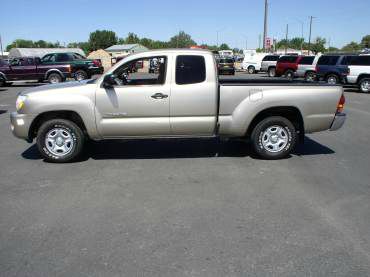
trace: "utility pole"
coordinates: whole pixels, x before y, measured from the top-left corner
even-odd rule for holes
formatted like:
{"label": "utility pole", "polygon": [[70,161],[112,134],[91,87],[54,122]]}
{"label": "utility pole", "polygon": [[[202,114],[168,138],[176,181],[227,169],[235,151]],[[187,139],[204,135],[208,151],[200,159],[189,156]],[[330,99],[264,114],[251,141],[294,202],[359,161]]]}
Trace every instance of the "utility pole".
{"label": "utility pole", "polygon": [[263,49],[265,53],[266,47],[267,30],[268,18],[268,0],[265,0],[265,4],[264,21],[264,26],[263,43]]}
{"label": "utility pole", "polygon": [[287,24],[286,29],[286,37],[285,50],[285,54],[287,54],[288,42],[288,38],[289,28],[289,24]]}
{"label": "utility pole", "polygon": [[3,53],[3,49],[1,36],[0,34],[0,42],[1,52],[1,56],[5,55]]}
{"label": "utility pole", "polygon": [[219,31],[217,31],[217,49],[219,46]]}
{"label": "utility pole", "polygon": [[315,17],[311,16],[310,17],[310,22],[309,37],[309,41],[308,45],[309,55],[311,52],[311,43],[312,27],[312,22]]}
{"label": "utility pole", "polygon": [[259,44],[259,49],[261,49],[261,34],[259,34],[259,43],[258,46]]}

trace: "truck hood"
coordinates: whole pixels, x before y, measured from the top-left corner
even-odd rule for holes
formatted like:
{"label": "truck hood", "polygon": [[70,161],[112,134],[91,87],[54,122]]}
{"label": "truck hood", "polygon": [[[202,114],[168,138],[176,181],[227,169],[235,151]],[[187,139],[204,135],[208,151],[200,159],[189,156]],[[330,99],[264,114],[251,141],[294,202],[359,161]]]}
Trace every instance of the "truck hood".
{"label": "truck hood", "polygon": [[65,82],[57,84],[41,85],[43,86],[34,87],[26,90],[21,93],[21,95],[28,95],[36,92],[49,91],[56,91],[58,90],[71,88],[78,87],[82,87],[87,85],[88,84],[94,84],[95,82],[95,80],[82,80],[84,81],[79,81]]}

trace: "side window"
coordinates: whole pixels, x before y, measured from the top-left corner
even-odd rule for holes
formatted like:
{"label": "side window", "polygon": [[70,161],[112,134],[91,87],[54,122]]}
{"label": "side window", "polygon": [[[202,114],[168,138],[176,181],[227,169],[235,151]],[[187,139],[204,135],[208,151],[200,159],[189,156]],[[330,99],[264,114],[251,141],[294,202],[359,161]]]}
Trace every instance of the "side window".
{"label": "side window", "polygon": [[309,57],[304,57],[300,60],[299,64],[306,65],[312,65],[314,60],[314,57],[308,56]]}
{"label": "side window", "polygon": [[55,62],[55,55],[53,54],[49,54],[45,56],[44,56],[41,61],[44,63]]}
{"label": "side window", "polygon": [[57,54],[57,62],[65,62],[70,60],[69,55],[66,53],[60,53],[62,54]]}
{"label": "side window", "polygon": [[206,70],[205,61],[203,56],[181,55],[177,56],[176,63],[176,84],[180,85],[200,83],[206,80]]}
{"label": "side window", "polygon": [[128,85],[134,86],[141,85],[161,85],[165,83],[165,79],[167,62],[167,58],[163,56],[156,57],[151,57],[134,60],[124,64],[115,70],[113,74],[116,76],[116,83],[121,86]]}

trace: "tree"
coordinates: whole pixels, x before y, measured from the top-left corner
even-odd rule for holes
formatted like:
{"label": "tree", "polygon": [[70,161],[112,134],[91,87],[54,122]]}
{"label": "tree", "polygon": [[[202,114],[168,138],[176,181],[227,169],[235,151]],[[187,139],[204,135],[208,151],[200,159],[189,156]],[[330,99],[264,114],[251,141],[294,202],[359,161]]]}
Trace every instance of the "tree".
{"label": "tree", "polygon": [[356,52],[361,50],[362,49],[361,45],[353,41],[343,47],[342,50],[342,51],[349,52]]}
{"label": "tree", "polygon": [[8,51],[12,48],[33,48],[34,46],[34,42],[32,40],[16,39],[11,44],[7,45],[6,50]]}
{"label": "tree", "polygon": [[325,43],[326,45],[326,39],[324,38],[318,37],[310,44],[312,45],[304,44],[303,48],[307,49],[315,53],[315,54],[322,53],[326,52]]}
{"label": "tree", "polygon": [[97,30],[93,32],[91,32],[89,38],[89,42],[88,40],[90,50],[92,51],[100,49],[104,49],[109,47],[117,43],[118,40],[116,35],[115,32],[107,30]]}
{"label": "tree", "polygon": [[219,46],[219,50],[231,50],[231,49],[228,44],[224,43],[223,43]]}
{"label": "tree", "polygon": [[297,49],[297,50],[302,48],[304,41],[304,39],[303,38],[295,37],[297,38],[292,38],[289,42],[289,48],[296,49]]}
{"label": "tree", "polygon": [[72,42],[68,44],[67,47],[72,48],[78,48],[82,49],[85,53],[86,54],[90,52],[90,46],[88,42]]}
{"label": "tree", "polygon": [[190,35],[185,33],[184,31],[180,31],[179,33],[171,38],[168,44],[170,47],[175,48],[188,48],[193,45],[197,45],[195,41],[192,39]]}
{"label": "tree", "polygon": [[370,35],[366,35],[368,36],[364,36],[361,41],[361,44],[363,48],[370,48]]}
{"label": "tree", "polygon": [[126,38],[125,41],[126,44],[136,44],[140,42],[140,38],[134,33],[130,32]]}

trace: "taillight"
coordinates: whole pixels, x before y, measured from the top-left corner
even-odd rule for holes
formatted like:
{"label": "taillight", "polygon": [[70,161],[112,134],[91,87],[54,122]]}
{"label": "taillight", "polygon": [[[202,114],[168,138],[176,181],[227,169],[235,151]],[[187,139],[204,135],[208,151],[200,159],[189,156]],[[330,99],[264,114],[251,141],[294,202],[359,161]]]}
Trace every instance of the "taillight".
{"label": "taillight", "polygon": [[101,66],[101,62],[98,60],[94,60],[92,61],[94,65],[94,66],[99,67]]}
{"label": "taillight", "polygon": [[71,65],[67,65],[67,69],[68,73],[71,73]]}
{"label": "taillight", "polygon": [[343,94],[342,94],[337,106],[337,113],[342,113],[344,109],[345,102],[345,98]]}
{"label": "taillight", "polygon": [[315,66],[315,71],[317,74],[318,70],[318,66]]}

